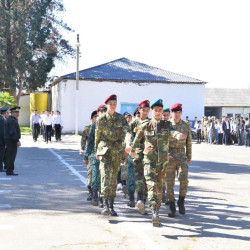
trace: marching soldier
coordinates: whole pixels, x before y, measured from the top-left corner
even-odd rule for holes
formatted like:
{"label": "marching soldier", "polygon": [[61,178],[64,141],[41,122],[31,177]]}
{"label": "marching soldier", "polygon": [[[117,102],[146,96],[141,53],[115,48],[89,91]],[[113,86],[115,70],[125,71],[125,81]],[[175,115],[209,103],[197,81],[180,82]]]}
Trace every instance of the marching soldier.
{"label": "marching soldier", "polygon": [[[135,150],[136,154],[133,160],[133,163],[135,171],[135,181],[137,196],[137,201],[136,206],[139,211],[140,214],[145,214],[145,205],[147,194],[146,180],[144,174],[144,166],[143,162],[144,154],[143,155],[144,147],[144,138],[142,138],[139,147]],[[150,101],[146,100],[140,103],[138,107],[138,111],[140,115],[140,117],[135,119],[130,125],[130,127],[132,134],[134,140],[137,131],[141,123],[148,121],[148,115],[150,111]]]}
{"label": "marching soldier", "polygon": [[[133,162],[133,160],[129,154],[125,153],[126,158],[125,160],[125,164],[127,168],[128,179],[127,180],[127,188],[129,196],[129,201],[127,205],[131,207],[135,207],[134,192],[135,194],[135,172]],[[125,117],[126,120],[129,125],[132,121],[132,117],[130,113],[126,112]],[[124,186],[123,185],[123,189],[124,191]],[[124,193],[125,193],[126,196],[126,190]],[[126,143],[127,142],[123,143],[126,144]]]}
{"label": "marching soldier", "polygon": [[30,126],[32,130],[33,140],[35,142],[36,142],[40,132],[40,125],[39,123],[41,119],[41,116],[37,113],[37,109],[34,109],[33,112],[33,114],[31,114],[30,119]]}
{"label": "marching soldier", "polygon": [[104,200],[104,207],[102,211],[102,215],[118,216],[114,209],[114,199],[116,195],[116,183],[117,175],[119,171],[121,161],[124,154],[123,145],[124,140],[126,137],[126,152],[130,151],[131,137],[130,130],[128,125],[124,117],[120,114],[116,112],[117,102],[117,95],[111,95],[106,99],[105,103],[107,107],[107,113],[99,118],[96,123],[95,146],[96,155],[98,160],[100,160],[101,186],[101,196]]}
{"label": "marching soldier", "polygon": [[19,174],[14,173],[14,164],[17,152],[17,147],[21,146],[20,138],[21,138],[20,128],[19,127],[18,120],[20,108],[16,106],[10,109],[11,110],[11,114],[7,119],[6,123],[5,124],[5,132],[6,152],[6,175],[18,176],[17,175]]}
{"label": "marching soldier", "polygon": [[3,164],[5,152],[5,142],[4,135],[6,118],[7,118],[8,107],[4,107],[0,109],[0,172],[4,172]]}
{"label": "marching soldier", "polygon": [[[83,151],[85,151],[86,146],[89,136],[89,134],[90,128],[93,122],[92,118],[96,115],[92,112],[90,120],[91,124],[90,124],[86,126],[85,127],[82,133],[81,142],[81,146],[80,155],[83,156]],[[91,161],[88,161],[87,170],[87,183],[88,187],[89,195],[87,199],[87,201],[91,201],[92,199],[92,187],[91,189],[92,172],[90,162]]]}
{"label": "marching soldier", "polygon": [[[93,123],[90,128],[88,140],[88,143],[86,151],[84,154],[84,162],[87,166],[89,162],[89,157],[90,159],[90,163],[92,172],[91,187],[93,193],[92,200],[92,205],[97,206],[98,204],[98,191],[100,194],[101,190],[100,179],[100,174],[99,167],[100,161],[96,159],[96,154],[94,150],[95,136],[96,122],[97,116],[101,116],[106,112],[106,108],[105,105],[101,105],[97,108],[97,112],[93,111],[95,112],[95,114],[92,119]],[[99,205],[102,209],[103,207],[103,199],[99,197]]]}
{"label": "marching soldier", "polygon": [[177,103],[171,106],[172,120],[171,120],[173,128],[180,133],[185,134],[183,140],[177,140],[173,138],[170,138],[169,151],[169,162],[167,165],[166,175],[167,189],[167,196],[169,200],[170,210],[169,217],[175,217],[176,210],[174,193],[175,175],[177,171],[179,183],[180,181],[179,198],[177,203],[178,205],[180,214],[185,214],[184,200],[187,192],[188,184],[188,165],[191,161],[192,153],[192,143],[191,132],[189,124],[181,119],[182,111],[182,104]]}
{"label": "marching soldier", "polygon": [[151,109],[153,118],[141,124],[136,134],[136,136],[132,144],[131,156],[133,157],[136,155],[135,150],[140,147],[140,143],[143,137],[145,137],[144,147],[144,173],[146,180],[148,191],[148,196],[149,204],[151,208],[152,212],[152,222],[153,226],[158,227],[160,226],[159,210],[161,205],[163,180],[165,175],[166,169],[166,165],[168,161],[168,151],[169,139],[170,135],[178,139],[182,139],[184,135],[180,133],[173,131],[172,127],[170,122],[161,120],[162,115],[163,111],[163,103],[161,99],[159,99],[151,104]]}
{"label": "marching soldier", "polygon": [[[166,193],[166,183],[164,178],[163,183],[163,188],[162,199],[162,203],[166,203],[164,204],[169,205],[169,203]],[[170,111],[170,109],[168,108],[164,108],[162,118],[162,120],[166,121],[170,121],[171,116]]]}

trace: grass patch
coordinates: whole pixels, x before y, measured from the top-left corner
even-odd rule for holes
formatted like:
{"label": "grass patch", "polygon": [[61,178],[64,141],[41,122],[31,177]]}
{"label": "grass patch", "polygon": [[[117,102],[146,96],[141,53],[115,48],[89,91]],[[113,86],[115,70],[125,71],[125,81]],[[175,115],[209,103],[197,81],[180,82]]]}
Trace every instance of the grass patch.
{"label": "grass patch", "polygon": [[30,134],[32,131],[30,127],[20,127],[20,130],[22,134]]}
{"label": "grass patch", "polygon": [[188,239],[195,242],[197,241],[197,238],[195,237],[191,238]]}

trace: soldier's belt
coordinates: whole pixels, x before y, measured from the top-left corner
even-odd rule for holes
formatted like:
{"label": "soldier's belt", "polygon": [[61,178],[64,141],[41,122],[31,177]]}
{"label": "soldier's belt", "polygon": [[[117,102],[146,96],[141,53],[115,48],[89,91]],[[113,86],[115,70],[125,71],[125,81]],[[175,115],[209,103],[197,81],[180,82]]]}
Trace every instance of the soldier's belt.
{"label": "soldier's belt", "polygon": [[170,146],[169,151],[171,153],[185,153],[185,148],[171,148]]}

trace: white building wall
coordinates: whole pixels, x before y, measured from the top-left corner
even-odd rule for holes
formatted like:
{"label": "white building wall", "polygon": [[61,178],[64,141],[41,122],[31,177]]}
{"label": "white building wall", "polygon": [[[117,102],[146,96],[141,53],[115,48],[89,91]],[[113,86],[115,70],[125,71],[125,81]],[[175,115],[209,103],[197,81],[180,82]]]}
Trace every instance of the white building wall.
{"label": "white building wall", "polygon": [[51,96],[52,100],[51,109],[53,111],[60,110],[60,97],[59,99],[60,95],[59,97],[60,89],[60,85],[61,83],[54,85],[51,89]]}
{"label": "white building wall", "polygon": [[30,126],[30,95],[22,95],[20,98],[19,103],[20,108],[21,106],[20,114],[18,120],[19,126]]}
{"label": "white building wall", "polygon": [[[187,114],[192,121],[196,115],[200,120],[204,114],[204,94],[205,86],[198,84],[176,84],[146,83],[141,86],[131,83],[107,82],[101,82],[82,80],[79,83],[79,124],[78,122],[79,131],[82,131],[85,125],[89,123],[91,112],[97,109],[99,105],[104,103],[105,99],[112,94],[116,94],[118,97],[118,101],[117,112],[120,112],[120,103],[138,103],[147,99],[152,102],[158,99],[163,99],[164,107],[169,107],[175,103],[183,103],[183,120]],[[56,98],[56,86],[59,86],[60,94],[59,93],[60,104],[59,109],[61,111],[64,122],[64,132],[73,132],[75,127],[74,123],[75,101],[75,80],[64,80],[52,87],[52,104],[53,110],[56,110],[55,106],[58,101]]]}

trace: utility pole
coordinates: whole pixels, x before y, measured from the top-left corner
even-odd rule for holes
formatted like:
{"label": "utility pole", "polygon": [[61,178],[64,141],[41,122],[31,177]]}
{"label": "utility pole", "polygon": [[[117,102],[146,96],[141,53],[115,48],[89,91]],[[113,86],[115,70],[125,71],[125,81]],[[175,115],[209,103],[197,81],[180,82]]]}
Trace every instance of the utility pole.
{"label": "utility pole", "polygon": [[76,86],[75,103],[75,135],[78,135],[78,121],[79,113],[78,104],[79,88],[79,49],[80,45],[79,38],[79,34],[77,34],[77,41],[76,45],[77,49],[77,59],[76,76]]}

